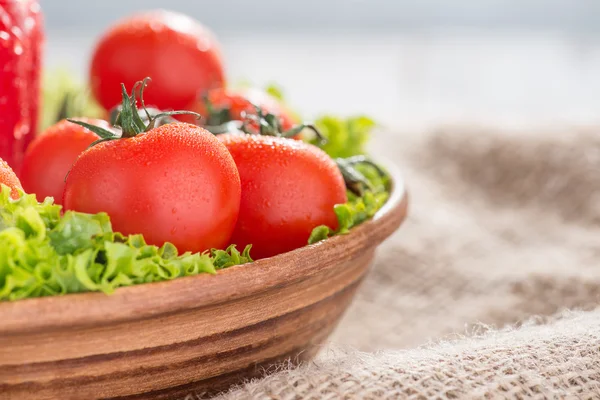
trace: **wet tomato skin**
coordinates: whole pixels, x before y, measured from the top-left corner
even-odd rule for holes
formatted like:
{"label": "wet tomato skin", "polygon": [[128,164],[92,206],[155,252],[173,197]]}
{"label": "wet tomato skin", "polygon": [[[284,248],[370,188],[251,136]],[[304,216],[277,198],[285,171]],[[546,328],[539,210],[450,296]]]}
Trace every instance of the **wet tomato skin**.
{"label": "wet tomato skin", "polygon": [[226,146],[235,160],[240,175],[242,191],[239,217],[231,241],[240,247],[252,243],[252,256],[256,259],[265,258],[289,251],[306,245],[311,232],[316,226],[326,225],[334,229],[337,227],[337,219],[333,210],[334,205],[347,202],[346,190],[343,178],[336,164],[326,153],[314,146],[296,140],[255,135],[236,135],[225,134],[217,136]]}
{"label": "wet tomato skin", "polygon": [[213,248],[223,248],[228,245],[237,220],[240,202],[240,180],[234,161],[224,145],[213,135],[202,128],[184,123],[173,123],[156,128],[132,138],[115,140],[101,143],[83,153],[73,167],[68,177],[64,195],[64,205],[66,209],[90,213],[107,212],[111,218],[114,230],[126,234],[142,233],[148,243],[160,246],[165,242],[172,242],[181,251],[201,252]]}
{"label": "wet tomato skin", "polygon": [[[49,128],[35,138],[26,151],[20,177],[26,192],[36,194],[38,201],[42,201],[47,197],[53,197],[56,204],[62,204],[66,176],[80,154],[84,151],[95,141],[99,139],[97,135],[89,130],[66,120],[62,120]],[[79,120],[108,129],[110,128],[106,121],[93,119],[79,118]]]}
{"label": "wet tomato skin", "polygon": [[19,196],[18,190],[23,190],[21,183],[18,178],[14,172],[11,168],[4,160],[0,159],[0,184],[8,186],[11,190],[11,197],[16,200]]}

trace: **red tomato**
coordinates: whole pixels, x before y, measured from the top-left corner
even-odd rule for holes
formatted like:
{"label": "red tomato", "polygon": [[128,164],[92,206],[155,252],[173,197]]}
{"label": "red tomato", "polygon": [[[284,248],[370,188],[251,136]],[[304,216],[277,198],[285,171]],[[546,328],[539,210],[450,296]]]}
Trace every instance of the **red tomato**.
{"label": "red tomato", "polygon": [[20,182],[18,178],[14,172],[10,167],[4,160],[0,159],[0,184],[3,184],[11,188],[11,197],[16,200],[19,196],[18,190],[23,190]]}
{"label": "red tomato", "polygon": [[146,104],[165,110],[173,109],[182,110],[191,104],[199,95],[211,89],[223,87],[225,78],[219,47],[212,33],[198,22],[183,14],[161,10],[157,10],[133,16],[118,23],[106,32],[98,44],[94,52],[91,65],[91,86],[94,95],[101,105],[108,110],[121,102],[120,84],[130,87],[141,78],[150,77],[153,81],[153,90],[145,95]]}
{"label": "red tomato", "polygon": [[240,201],[240,180],[234,161],[225,147],[214,135],[199,127],[182,123],[174,123],[155,128],[131,138],[119,139],[101,143],[84,152],[78,159],[69,174],[65,188],[64,205],[66,209],[90,213],[107,212],[111,218],[114,230],[126,234],[142,233],[149,244],[161,245],[165,242],[171,242],[182,252],[186,251],[199,252],[212,248],[223,248],[228,244],[238,216]]}
{"label": "red tomato", "polygon": [[316,226],[327,225],[333,229],[337,228],[337,219],[333,209],[334,205],[347,202],[344,180],[336,164],[326,153],[314,146],[296,140],[256,135],[241,136],[224,134],[217,136],[226,146],[235,160],[240,175],[242,190],[239,218],[231,242],[240,246],[252,244],[252,257],[256,259],[268,257],[295,249],[306,245],[311,232]]}
{"label": "red tomato", "polygon": [[[79,155],[88,148],[91,143],[99,139],[96,134],[81,126],[72,123],[66,120],[62,120],[49,128],[35,139],[28,148],[24,158],[23,165],[20,176],[26,192],[36,194],[38,201],[42,201],[47,197],[53,197],[56,204],[61,204],[65,185],[65,177]],[[79,120],[108,129],[110,128],[107,122],[100,120],[80,118]]]}
{"label": "red tomato", "polygon": [[[264,92],[254,89],[243,89],[235,91],[230,89],[220,89],[208,91],[207,98],[214,110],[228,109],[230,120],[243,120],[242,116],[244,112],[255,113],[254,105],[258,106],[266,113],[274,114],[280,118],[282,131],[290,130],[298,122],[275,98]],[[190,108],[204,117],[201,123],[205,123],[210,122],[211,116],[206,108],[204,98],[196,102]]]}

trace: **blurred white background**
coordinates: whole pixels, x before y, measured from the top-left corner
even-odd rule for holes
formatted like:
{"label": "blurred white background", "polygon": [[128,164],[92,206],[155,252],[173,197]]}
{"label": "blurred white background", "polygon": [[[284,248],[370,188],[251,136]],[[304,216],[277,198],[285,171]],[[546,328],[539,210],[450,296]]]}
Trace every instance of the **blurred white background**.
{"label": "blurred white background", "polygon": [[283,87],[291,103],[308,117],[328,111],[343,114],[368,113],[387,125],[402,129],[424,129],[443,123],[477,123],[517,127],[599,123],[600,108],[600,0],[314,0],[292,1],[264,0],[226,0],[212,1],[104,0],[96,2],[73,0],[42,0],[48,33],[46,62],[49,67],[66,66],[82,78],[86,78],[89,55],[99,34],[114,21],[137,10],[163,8],[186,12],[214,30],[223,46],[231,83],[243,80],[259,85],[275,82]]}

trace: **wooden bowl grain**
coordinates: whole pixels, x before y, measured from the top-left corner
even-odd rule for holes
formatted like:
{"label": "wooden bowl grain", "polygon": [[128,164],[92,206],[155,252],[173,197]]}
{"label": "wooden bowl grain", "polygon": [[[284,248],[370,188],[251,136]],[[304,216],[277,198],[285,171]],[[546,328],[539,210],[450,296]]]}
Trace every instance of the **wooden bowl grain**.
{"label": "wooden bowl grain", "polygon": [[295,362],[309,359],[316,353],[318,346],[332,331],[350,302],[373,258],[376,247],[400,226],[407,213],[407,196],[400,175],[392,172],[394,185],[390,199],[374,218],[343,235],[281,255],[220,271],[215,276],[201,275],[165,282],[121,288],[109,296],[99,293],[87,293],[0,303],[0,398],[5,399],[182,398],[191,393],[213,394],[244,378],[261,374],[265,367],[287,358]]}

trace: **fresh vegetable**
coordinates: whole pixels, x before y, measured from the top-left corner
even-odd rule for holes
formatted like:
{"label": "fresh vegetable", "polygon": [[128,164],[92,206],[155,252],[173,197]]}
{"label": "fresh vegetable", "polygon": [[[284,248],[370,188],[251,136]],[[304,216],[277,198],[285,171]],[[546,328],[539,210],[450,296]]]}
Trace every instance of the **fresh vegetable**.
{"label": "fresh vegetable", "polygon": [[101,105],[108,110],[120,103],[119,87],[122,82],[129,88],[141,77],[150,76],[156,83],[153,92],[148,94],[145,102],[162,110],[187,109],[202,94],[211,89],[224,87],[225,77],[219,47],[212,33],[198,22],[183,14],[162,10],[158,10],[132,16],[121,21],[112,27],[103,35],[93,53],[90,76],[92,92]]}
{"label": "fresh vegetable", "polygon": [[22,0],[18,1],[0,1],[0,64],[1,68],[0,79],[0,158],[6,161],[18,174],[26,147],[35,136],[38,123],[38,108],[40,93],[40,78],[42,45],[44,40],[41,9],[38,0]]}
{"label": "fresh vegetable", "polygon": [[207,127],[219,126],[230,121],[244,121],[246,113],[254,114],[257,106],[262,112],[272,114],[283,131],[291,129],[297,122],[293,116],[280,104],[278,100],[265,92],[256,89],[248,88],[235,90],[229,89],[217,89],[209,91],[205,96],[196,102],[192,109],[204,117],[201,121]]}
{"label": "fresh vegetable", "polygon": [[338,204],[333,207],[338,221],[337,228],[333,229],[329,226],[323,225],[316,227],[311,233],[308,243],[312,244],[338,234],[348,233],[350,229],[373,217],[389,198],[390,184],[389,174],[363,156],[357,156],[346,159],[336,159],[338,166],[344,171],[352,171],[354,178],[346,177],[348,201],[343,204]]}
{"label": "fresh vegetable", "polygon": [[[80,154],[100,137],[88,129],[79,125],[74,124],[66,120],[62,120],[35,138],[28,148],[24,159],[20,177],[24,188],[27,193],[35,193],[39,202],[46,197],[53,197],[56,204],[61,204],[65,186],[65,177]],[[101,120],[87,119],[79,119],[86,123],[96,125],[108,130],[110,127],[107,122]]]}
{"label": "fresh vegetable", "polygon": [[21,183],[18,178],[14,172],[11,168],[4,160],[0,159],[0,184],[5,185],[11,190],[11,196],[15,199],[19,197],[19,190],[23,191]]}
{"label": "fresh vegetable", "polygon": [[370,137],[371,131],[375,128],[376,124],[373,120],[365,116],[358,116],[345,119],[333,116],[324,116],[315,120],[314,124],[326,140],[322,141],[317,138],[312,138],[311,143],[319,146],[333,158],[342,158],[366,154],[365,147]]}
{"label": "fresh vegetable", "polygon": [[[361,197],[367,191],[375,191],[388,190],[384,183],[388,173],[378,165],[365,156],[360,155],[347,158],[336,158],[335,161],[343,175],[347,190],[356,196]],[[378,180],[374,184],[372,174],[373,170],[376,172]],[[368,174],[363,173],[365,165],[369,167]]]}
{"label": "fresh vegetable", "polygon": [[[7,136],[0,144],[0,152],[19,168],[25,190],[39,196],[25,194],[15,173],[0,159],[0,301],[93,290],[109,293],[117,287],[176,278],[250,262],[250,244],[255,258],[266,258],[343,233],[372,217],[388,199],[390,188],[388,173],[364,156],[366,144],[375,123],[364,115],[346,119],[325,115],[311,124],[298,124],[302,119],[288,108],[279,89],[273,85],[265,90],[226,88],[220,49],[211,32],[186,15],[161,10],[139,14],[120,21],[105,33],[94,50],[90,73],[90,91],[100,105],[96,105],[84,87],[73,82],[67,74],[50,76],[44,83],[42,125],[49,128],[23,152],[32,137],[37,121],[37,95],[40,32],[39,7],[34,0],[10,1],[4,13],[11,18],[8,38],[0,36],[1,64],[6,67],[0,82],[15,103],[0,101],[0,133]],[[136,82],[141,75],[154,78],[154,89],[143,99],[146,81]],[[189,109],[198,113],[160,110]],[[9,21],[0,20],[0,32]]]}
{"label": "fresh vegetable", "polygon": [[224,145],[209,132],[197,126],[183,123],[173,123],[154,128],[155,119],[161,118],[162,114],[150,116],[146,123],[139,117],[136,107],[136,88],[141,86],[140,99],[143,105],[143,94],[145,82],[135,86],[130,96],[122,86],[122,109],[114,124],[122,129],[121,135],[81,122],[72,121],[88,128],[103,138],[79,157],[68,175],[64,196],[65,209],[90,213],[105,212],[110,216],[115,230],[125,234],[142,233],[149,243],[159,245],[169,241],[182,251],[200,252],[212,248],[223,248],[228,244],[237,221],[240,204],[240,178],[234,161]]}
{"label": "fresh vegetable", "polygon": [[319,225],[325,225],[334,230],[339,226],[333,206],[347,202],[346,190],[343,177],[335,162],[325,153],[316,147],[299,141],[267,136],[251,135],[234,135],[225,134],[217,136],[226,146],[235,161],[240,175],[242,190],[239,218],[230,242],[242,247],[252,243],[253,258],[263,258],[286,252],[306,245],[312,230]]}
{"label": "fresh vegetable", "polygon": [[213,250],[203,254],[179,253],[176,247],[167,242],[160,247],[147,245],[141,235],[124,236],[112,231],[109,217],[104,213],[93,215],[67,211],[62,217],[60,206],[54,205],[50,198],[39,204],[34,195],[24,195],[16,200],[11,199],[11,189],[3,184],[0,193],[0,300],[16,300],[25,298],[91,291],[113,292],[118,287],[161,281],[202,273],[214,273],[220,269],[253,261],[249,255],[249,246],[241,254],[233,245],[225,250]]}
{"label": "fresh vegetable", "polygon": [[[158,109],[149,107],[145,107],[137,110],[138,115],[143,122],[147,124],[152,121],[154,127],[158,127],[169,123],[178,122],[169,113],[165,113]],[[112,125],[118,124],[118,121],[123,107],[119,105],[110,110],[109,114],[109,123]],[[192,119],[198,116],[192,115]]]}
{"label": "fresh vegetable", "polygon": [[305,137],[301,133],[307,129],[311,130],[317,142],[325,139],[314,125],[305,123],[295,124],[286,130],[277,116],[271,113],[265,113],[260,107],[255,106],[255,112],[245,112],[245,117],[239,129],[246,134],[257,134],[267,136],[273,136],[300,140]]}
{"label": "fresh vegetable", "polygon": [[215,126],[207,126],[205,127],[215,135],[226,134],[240,135],[253,134],[302,140],[304,137],[302,133],[309,129],[317,140],[326,140],[314,125],[305,123],[293,125],[289,130],[284,130],[279,118],[274,114],[265,112],[258,106],[254,106],[254,112],[243,112],[243,121],[234,120]]}
{"label": "fresh vegetable", "polygon": [[[366,146],[371,136],[372,132],[377,126],[376,122],[367,116],[361,115],[353,116],[345,118],[333,115],[323,115],[315,120],[312,124],[303,124],[313,130],[319,131],[319,135],[303,136],[304,140],[321,148],[333,158],[343,158],[367,154]],[[284,98],[282,89],[276,85],[271,84],[264,91],[277,100],[280,105],[290,117],[292,121],[300,121],[304,120],[300,116],[289,109]],[[284,127],[288,130],[294,128]]]}

